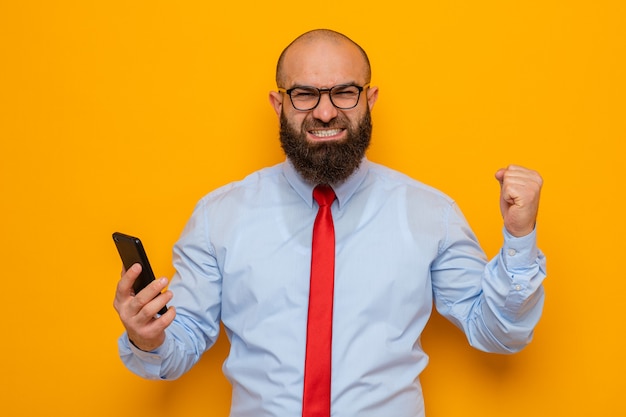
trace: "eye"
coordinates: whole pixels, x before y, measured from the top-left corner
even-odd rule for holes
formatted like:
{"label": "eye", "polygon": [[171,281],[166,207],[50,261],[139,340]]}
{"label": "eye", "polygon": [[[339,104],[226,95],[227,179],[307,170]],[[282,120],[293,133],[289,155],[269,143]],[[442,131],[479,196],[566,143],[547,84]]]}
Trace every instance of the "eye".
{"label": "eye", "polygon": [[292,98],[305,100],[307,99],[316,98],[318,94],[317,90],[301,88],[297,88],[293,90],[292,89],[291,96]]}
{"label": "eye", "polygon": [[358,94],[358,89],[353,86],[341,86],[343,87],[334,88],[332,92],[333,96],[342,97],[352,97]]}

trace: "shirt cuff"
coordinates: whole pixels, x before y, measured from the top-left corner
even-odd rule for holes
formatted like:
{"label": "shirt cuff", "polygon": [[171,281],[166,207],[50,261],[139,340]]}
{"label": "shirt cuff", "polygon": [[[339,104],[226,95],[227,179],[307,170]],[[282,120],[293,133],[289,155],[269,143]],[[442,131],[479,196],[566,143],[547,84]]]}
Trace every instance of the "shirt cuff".
{"label": "shirt cuff", "polygon": [[536,228],[528,235],[521,237],[516,237],[512,235],[503,227],[504,243],[502,250],[502,257],[507,270],[511,271],[520,270],[526,270],[530,267],[535,264],[539,255],[539,251],[537,247],[536,238]]}
{"label": "shirt cuff", "polygon": [[162,361],[163,355],[166,349],[165,347],[165,343],[156,349],[148,352],[138,348],[132,343],[128,337],[127,333],[124,333],[120,338],[118,344],[120,355],[129,354],[133,356],[137,359],[146,364],[156,365],[160,365]]}

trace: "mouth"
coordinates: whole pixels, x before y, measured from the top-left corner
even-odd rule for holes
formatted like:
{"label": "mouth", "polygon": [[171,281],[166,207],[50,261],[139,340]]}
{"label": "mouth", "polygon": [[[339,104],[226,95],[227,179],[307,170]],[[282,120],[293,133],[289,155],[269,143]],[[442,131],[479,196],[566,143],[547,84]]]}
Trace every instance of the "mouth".
{"label": "mouth", "polygon": [[312,140],[316,141],[333,140],[337,140],[342,139],[344,135],[345,129],[337,128],[330,129],[313,129],[308,131],[309,136]]}

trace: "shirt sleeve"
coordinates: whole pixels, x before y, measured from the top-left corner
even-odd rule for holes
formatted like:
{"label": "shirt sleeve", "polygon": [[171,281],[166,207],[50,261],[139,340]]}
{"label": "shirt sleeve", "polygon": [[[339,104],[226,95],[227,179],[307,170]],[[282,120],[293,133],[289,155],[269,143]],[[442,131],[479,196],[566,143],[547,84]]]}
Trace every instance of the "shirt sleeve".
{"label": "shirt sleeve", "polygon": [[206,214],[201,202],[190,219],[174,249],[173,259],[176,272],[169,287],[175,296],[170,304],[176,308],[176,318],[166,330],[166,339],[160,347],[150,352],[145,352],[132,345],[125,333],[118,340],[118,349],[121,359],[128,369],[138,375],[148,379],[176,379],[189,370],[200,358],[202,354],[214,344],[219,335],[221,314],[221,286],[222,280],[213,249],[208,240]]}
{"label": "shirt sleeve", "polygon": [[524,348],[532,339],[534,329],[541,315],[545,295],[542,284],[546,274],[546,264],[544,255],[536,246],[536,230],[526,236],[519,238],[514,237],[504,230],[504,243],[497,256],[488,262],[474,235],[455,204],[448,214],[446,237],[439,254],[431,269],[436,309],[465,333],[471,346],[484,351],[499,353],[514,353]]}
{"label": "shirt sleeve", "polygon": [[153,351],[147,352],[139,349],[131,343],[126,332],[118,339],[118,347],[119,355],[126,367],[138,375],[148,379],[161,379],[161,365],[164,351],[165,351],[165,344]]}

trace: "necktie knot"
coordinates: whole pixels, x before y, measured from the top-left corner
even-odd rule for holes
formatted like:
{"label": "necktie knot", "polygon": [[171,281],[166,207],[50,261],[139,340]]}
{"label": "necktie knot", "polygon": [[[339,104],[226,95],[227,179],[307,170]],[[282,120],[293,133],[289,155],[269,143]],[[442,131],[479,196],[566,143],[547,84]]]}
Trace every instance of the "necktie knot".
{"label": "necktie knot", "polygon": [[334,200],[335,200],[336,196],[333,189],[328,185],[324,184],[320,184],[314,188],[313,192],[313,196],[317,203],[321,206],[327,206],[331,205]]}

